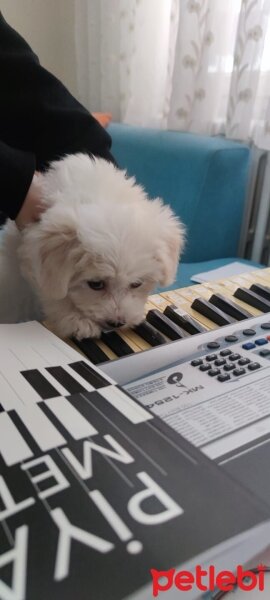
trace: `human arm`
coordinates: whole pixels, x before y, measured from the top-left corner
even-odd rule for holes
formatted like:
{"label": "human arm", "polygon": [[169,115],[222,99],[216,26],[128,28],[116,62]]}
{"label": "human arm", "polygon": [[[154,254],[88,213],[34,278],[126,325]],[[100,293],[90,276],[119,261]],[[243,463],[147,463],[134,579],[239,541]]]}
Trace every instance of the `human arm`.
{"label": "human arm", "polygon": [[38,59],[24,39],[7,24],[2,15],[0,15],[0,76],[1,82],[0,111],[0,209],[13,220],[20,210],[28,192],[35,170],[44,170],[50,162],[70,153],[84,152],[115,162],[110,152],[111,138],[98,122],[68,91],[59,80],[40,65]]}

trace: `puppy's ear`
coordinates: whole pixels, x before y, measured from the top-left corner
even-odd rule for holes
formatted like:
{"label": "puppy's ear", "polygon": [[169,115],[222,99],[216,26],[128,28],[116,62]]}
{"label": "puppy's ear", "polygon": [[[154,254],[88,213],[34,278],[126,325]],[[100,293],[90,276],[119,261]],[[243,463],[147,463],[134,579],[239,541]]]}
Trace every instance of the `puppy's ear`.
{"label": "puppy's ear", "polygon": [[161,209],[162,227],[157,240],[157,247],[156,256],[160,269],[158,284],[164,287],[172,284],[175,278],[181,253],[185,242],[185,228],[181,222],[173,213],[171,209],[167,206],[162,205]]}
{"label": "puppy's ear", "polygon": [[52,228],[45,231],[40,232],[40,237],[38,246],[37,269],[35,274],[38,285],[46,296],[55,300],[63,299],[67,295],[69,283],[74,273],[74,265],[76,261],[76,257],[78,252],[79,243],[76,234],[76,230],[71,225],[61,226],[61,230]]}

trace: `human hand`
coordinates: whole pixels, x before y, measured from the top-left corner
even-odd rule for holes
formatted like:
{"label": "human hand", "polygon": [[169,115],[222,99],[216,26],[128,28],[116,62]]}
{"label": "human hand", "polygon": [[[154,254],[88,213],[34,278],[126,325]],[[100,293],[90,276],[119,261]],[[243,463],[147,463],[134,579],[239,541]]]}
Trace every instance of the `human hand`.
{"label": "human hand", "polygon": [[35,222],[39,220],[42,213],[45,209],[45,207],[42,203],[41,193],[41,189],[38,181],[39,173],[35,172],[33,179],[26,196],[23,204],[15,220],[15,222],[19,230],[21,230],[30,223]]}

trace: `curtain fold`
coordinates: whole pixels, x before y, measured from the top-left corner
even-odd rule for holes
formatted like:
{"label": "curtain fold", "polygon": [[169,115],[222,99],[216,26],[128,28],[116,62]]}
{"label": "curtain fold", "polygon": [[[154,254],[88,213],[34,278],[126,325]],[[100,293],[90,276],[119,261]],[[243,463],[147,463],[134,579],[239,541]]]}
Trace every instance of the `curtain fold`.
{"label": "curtain fold", "polygon": [[80,99],[91,111],[103,110],[112,112],[114,120],[137,125],[188,131],[213,135],[221,133],[233,139],[253,141],[261,148],[270,149],[270,0],[75,0],[75,20],[78,84]]}

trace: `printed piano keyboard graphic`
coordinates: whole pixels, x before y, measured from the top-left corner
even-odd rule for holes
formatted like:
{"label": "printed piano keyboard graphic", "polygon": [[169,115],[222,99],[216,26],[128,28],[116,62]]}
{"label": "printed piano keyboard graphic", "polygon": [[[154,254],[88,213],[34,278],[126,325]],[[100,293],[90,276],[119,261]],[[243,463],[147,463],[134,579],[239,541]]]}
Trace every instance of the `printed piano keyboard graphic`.
{"label": "printed piano keyboard graphic", "polygon": [[36,452],[47,452],[66,444],[68,438],[78,441],[96,433],[95,429],[78,409],[78,395],[88,403],[92,401],[112,405],[117,412],[124,416],[133,424],[142,423],[151,419],[151,415],[141,407],[125,392],[110,379],[100,372],[95,370],[84,360],[61,365],[24,369],[18,372],[14,369],[11,383],[4,375],[5,368],[0,368],[1,393],[0,414],[0,454],[8,468],[33,457]]}
{"label": "printed piano keyboard graphic", "polygon": [[191,335],[211,330],[270,312],[270,268],[265,268],[223,280],[214,281],[162,293],[150,296],[146,308],[146,319],[143,325],[134,329],[118,330],[102,334],[101,340],[84,339],[80,342],[74,340],[75,345],[95,364],[99,364],[148,349],[152,347],[168,343],[174,340],[185,339]]}

